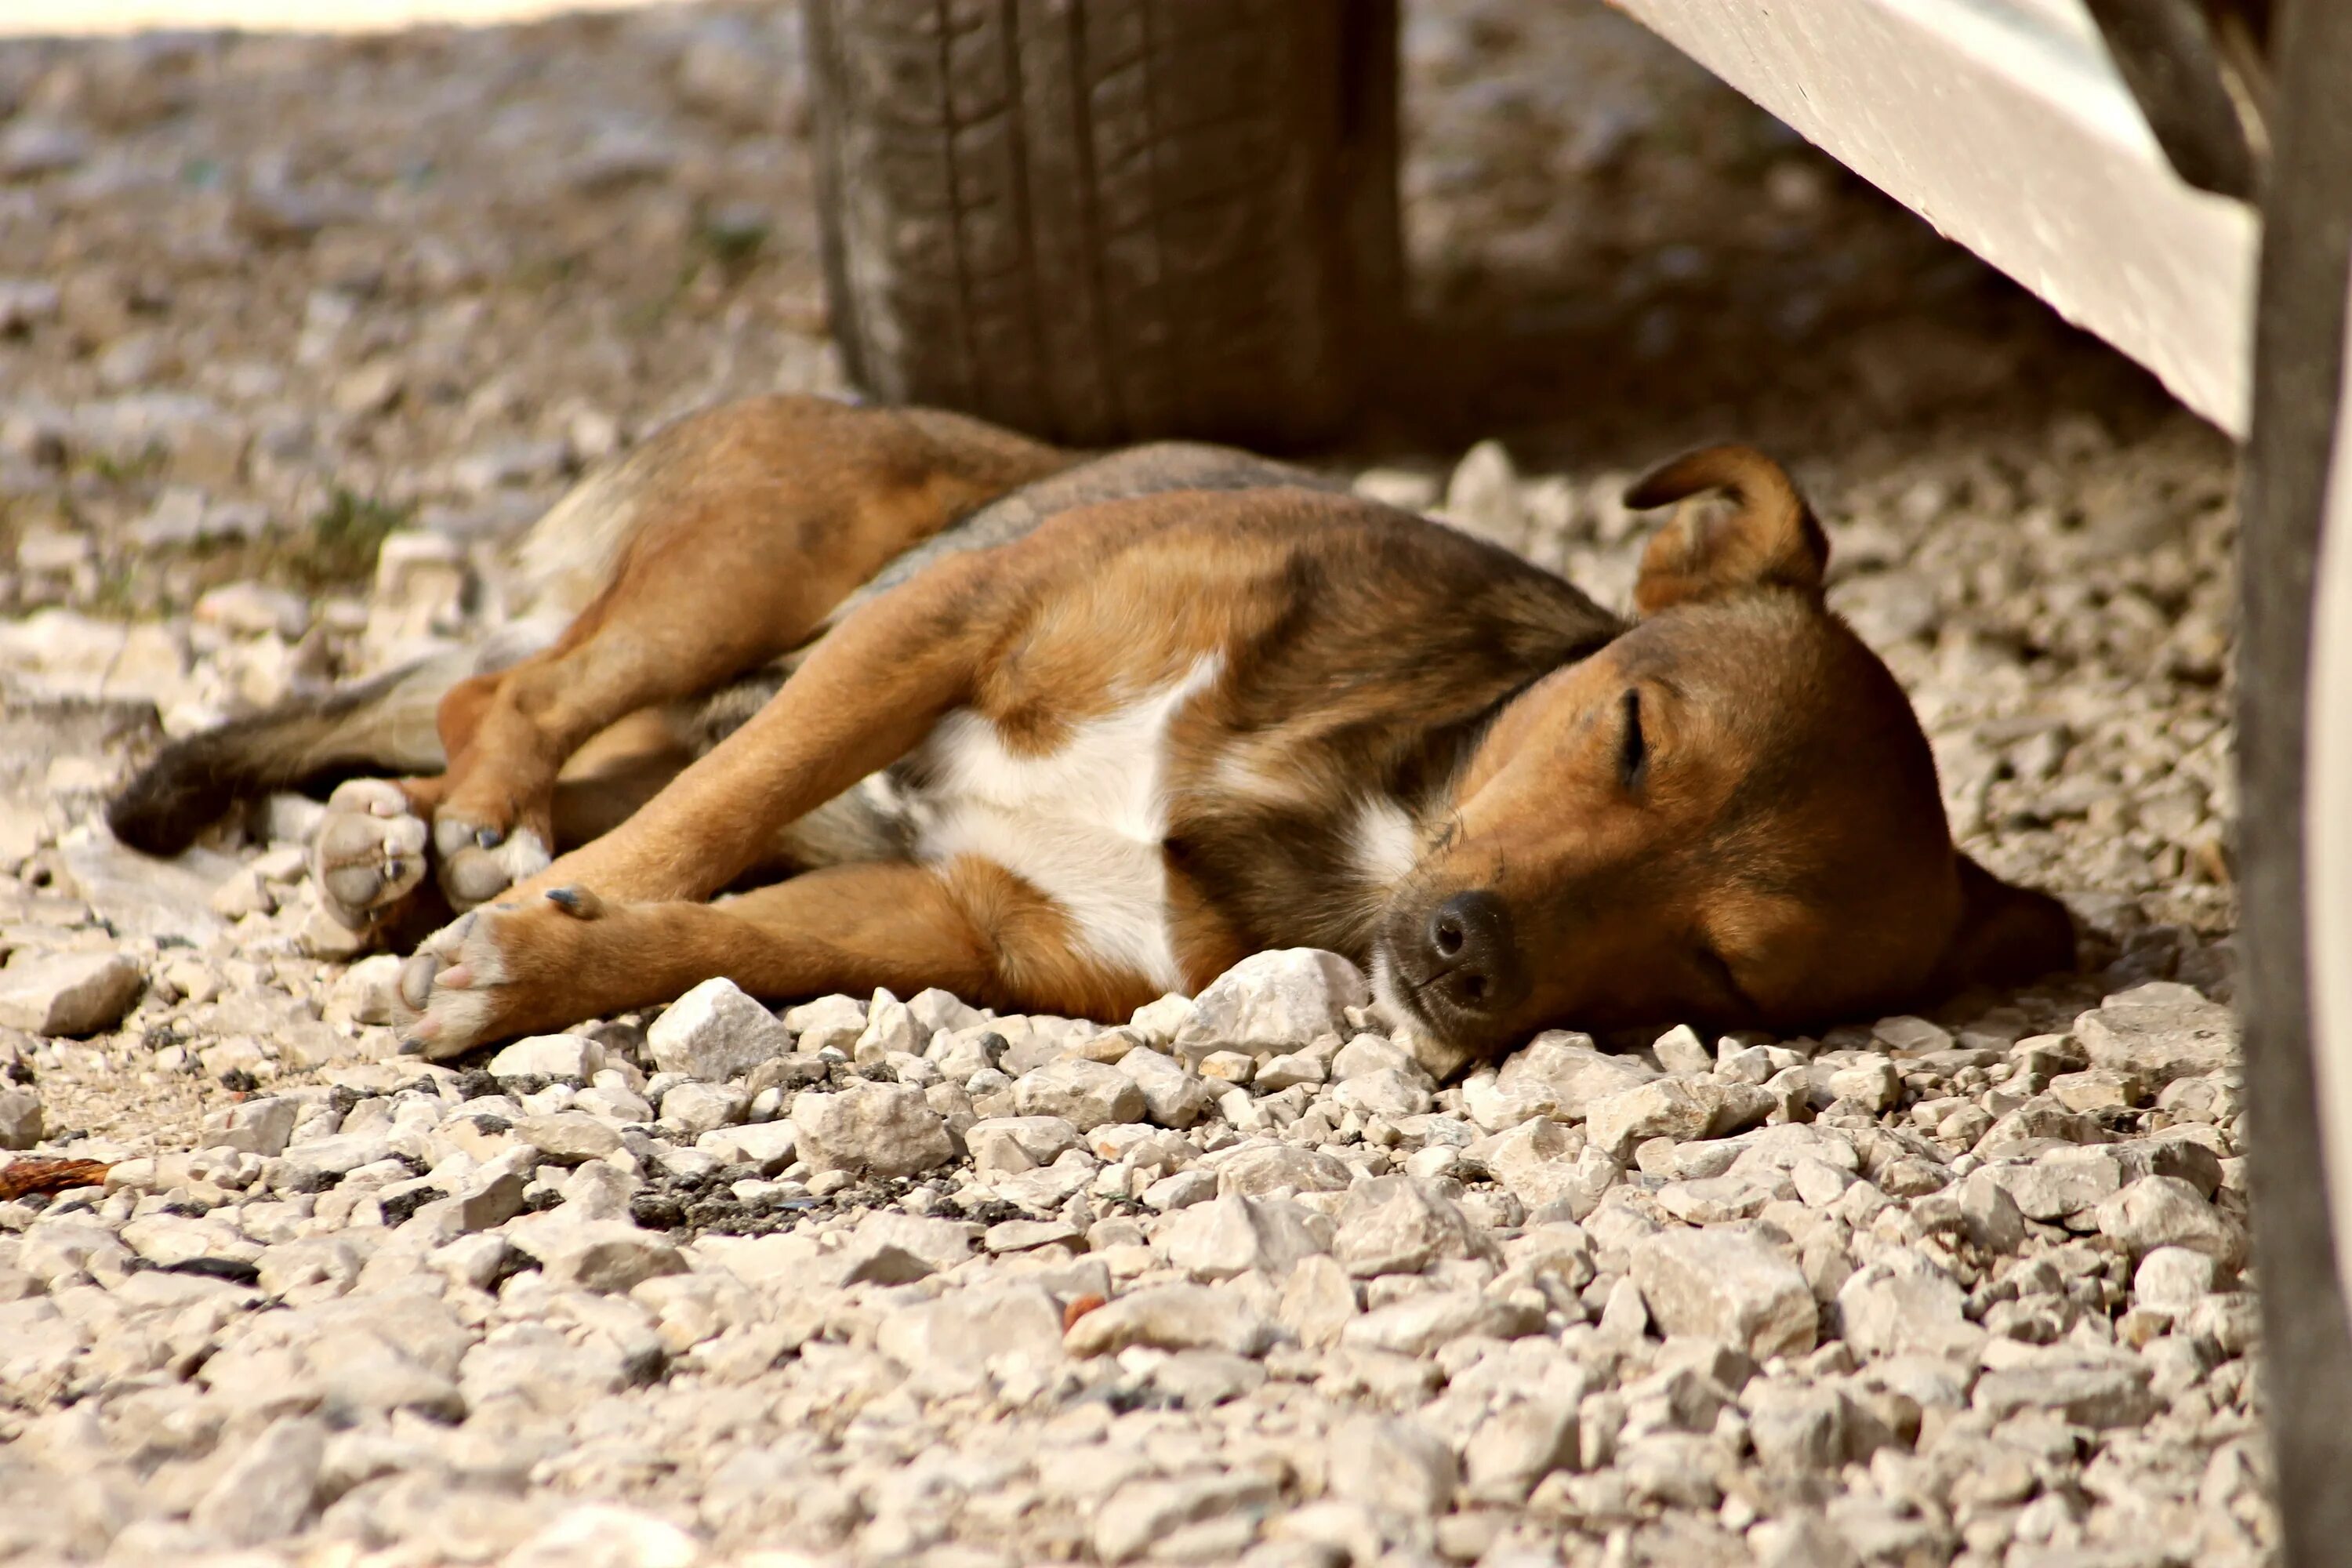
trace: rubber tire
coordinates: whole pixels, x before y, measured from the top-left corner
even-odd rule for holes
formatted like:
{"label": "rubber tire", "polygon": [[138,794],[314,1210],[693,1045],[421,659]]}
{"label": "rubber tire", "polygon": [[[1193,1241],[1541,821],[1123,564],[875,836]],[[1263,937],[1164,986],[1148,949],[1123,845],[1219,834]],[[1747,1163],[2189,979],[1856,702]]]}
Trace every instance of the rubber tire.
{"label": "rubber tire", "polygon": [[827,283],[834,331],[851,377],[878,399],[953,407],[1058,441],[1092,447],[1175,435],[1296,448],[1339,430],[1382,353],[1400,304],[1396,0],[806,0]]}
{"label": "rubber tire", "polygon": [[[2254,351],[2254,403],[2242,510],[2238,698],[2242,970],[2237,994],[2245,1026],[2248,1150],[2263,1325],[2264,1387],[2287,1568],[2334,1568],[2352,1540],[2352,1341],[2336,1263],[2350,1215],[2331,1215],[2325,1148],[2352,1139],[2352,1128],[2327,1125],[2315,1071],[2315,961],[2342,964],[2348,955],[2311,952],[2309,914],[2320,876],[2342,873],[2317,864],[2306,833],[2315,566],[2344,390],[2347,283],[2352,283],[2352,105],[2341,89],[2352,64],[2352,10],[2311,0],[2283,8]],[[2326,726],[2352,722],[2338,708],[2317,715]]]}

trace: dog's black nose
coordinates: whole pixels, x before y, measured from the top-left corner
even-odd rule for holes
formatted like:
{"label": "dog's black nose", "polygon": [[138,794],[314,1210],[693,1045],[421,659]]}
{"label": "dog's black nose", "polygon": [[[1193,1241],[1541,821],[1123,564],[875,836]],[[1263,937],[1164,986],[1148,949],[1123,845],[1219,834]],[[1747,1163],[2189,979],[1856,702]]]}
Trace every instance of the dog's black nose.
{"label": "dog's black nose", "polygon": [[1477,890],[1455,894],[1435,907],[1428,917],[1426,937],[1432,978],[1427,986],[1456,1012],[1475,1016],[1493,1016],[1507,1011],[1521,999],[1527,986],[1512,937],[1509,915],[1504,901],[1490,892]]}

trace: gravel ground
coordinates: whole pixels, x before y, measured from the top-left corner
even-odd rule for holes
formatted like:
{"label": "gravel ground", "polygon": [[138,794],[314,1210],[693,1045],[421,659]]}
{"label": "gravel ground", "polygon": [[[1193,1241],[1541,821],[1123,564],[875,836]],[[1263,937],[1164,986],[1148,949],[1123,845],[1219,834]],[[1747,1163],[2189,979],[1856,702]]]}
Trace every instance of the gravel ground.
{"label": "gravel ground", "polygon": [[2063,893],[2092,933],[2082,975],[1810,1039],[1548,1037],[1459,1084],[1432,1085],[1384,1039],[1356,973],[1327,954],[1274,953],[1126,1021],[985,1017],[947,996],[825,998],[775,1016],[725,987],[447,1071],[394,1056],[378,960],[342,951],[310,905],[300,846],[317,806],[284,796],[169,867],[116,849],[96,816],[103,794],[155,742],[497,623],[511,539],[581,467],[673,414],[736,394],[840,388],[822,323],[796,29],[788,10],[700,5],[483,33],[0,44],[0,1150],[113,1162],[104,1184],[0,1205],[0,1558],[329,1563],[1100,1563],[2138,1565],[2265,1562],[2275,1540],[2259,1437],[2231,993],[2230,448],[2140,376],[1597,5],[1409,5],[1410,216],[1423,336],[1343,467],[1367,491],[1445,511],[1622,601],[1641,540],[1612,498],[1629,472],[1690,439],[1737,435],[1790,460],[1830,525],[1836,601],[1906,680],[1935,741],[1961,841],[1998,871]]}

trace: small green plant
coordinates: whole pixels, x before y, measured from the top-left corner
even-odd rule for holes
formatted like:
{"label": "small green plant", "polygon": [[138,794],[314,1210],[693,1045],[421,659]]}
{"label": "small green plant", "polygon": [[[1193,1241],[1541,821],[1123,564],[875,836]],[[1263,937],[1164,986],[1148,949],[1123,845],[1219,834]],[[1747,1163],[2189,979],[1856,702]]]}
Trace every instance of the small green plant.
{"label": "small green plant", "polygon": [[770,225],[736,209],[725,208],[698,214],[691,234],[691,248],[703,258],[716,265],[731,281],[736,280],[752,265],[771,237]]}
{"label": "small green plant", "polygon": [[110,484],[132,486],[160,476],[168,459],[168,454],[162,445],[152,442],[126,458],[102,452],[92,454],[88,460],[88,470],[95,477]]}
{"label": "small green plant", "polygon": [[105,567],[88,605],[89,613],[100,619],[130,620],[155,611],[159,595],[150,579],[125,564],[115,563]]}
{"label": "small green plant", "polygon": [[549,291],[564,286],[580,275],[583,267],[582,258],[574,253],[562,252],[524,257],[510,268],[509,279],[513,286],[524,291],[535,293]]}
{"label": "small green plant", "polygon": [[345,487],[337,486],[326,506],[312,518],[307,548],[293,553],[288,563],[291,570],[314,586],[363,579],[373,573],[379,550],[385,537],[407,523],[413,509],[390,505],[377,499],[362,497]]}
{"label": "small green plant", "polygon": [[635,336],[646,336],[659,330],[670,315],[691,277],[691,268],[682,268],[678,277],[658,292],[629,301],[620,310],[617,320],[624,331]]}

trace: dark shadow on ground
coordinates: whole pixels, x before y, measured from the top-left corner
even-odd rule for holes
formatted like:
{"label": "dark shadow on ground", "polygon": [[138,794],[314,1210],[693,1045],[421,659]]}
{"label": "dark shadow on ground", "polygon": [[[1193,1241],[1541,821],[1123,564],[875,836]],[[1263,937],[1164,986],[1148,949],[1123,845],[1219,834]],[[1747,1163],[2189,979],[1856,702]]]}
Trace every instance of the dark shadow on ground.
{"label": "dark shadow on ground", "polygon": [[1736,436],[1801,459],[1986,412],[2009,424],[2090,409],[2118,434],[2168,409],[2158,384],[1633,23],[1599,4],[1506,8],[1463,0],[1424,0],[1407,13],[1405,194],[1416,299],[1388,382],[1371,400],[1356,447],[1375,452],[1454,452],[1481,437],[1500,436],[1525,462],[1637,464],[1691,442]]}

